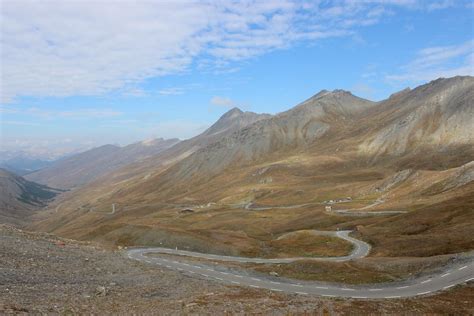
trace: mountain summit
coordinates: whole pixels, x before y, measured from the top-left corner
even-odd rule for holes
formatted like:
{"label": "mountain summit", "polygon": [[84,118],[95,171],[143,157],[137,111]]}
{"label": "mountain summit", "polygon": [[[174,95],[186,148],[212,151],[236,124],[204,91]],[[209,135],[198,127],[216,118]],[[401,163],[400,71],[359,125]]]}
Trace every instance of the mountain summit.
{"label": "mountain summit", "polygon": [[271,115],[267,114],[259,114],[252,112],[244,112],[238,108],[235,107],[230,110],[222,115],[211,127],[206,130],[203,134],[208,136],[230,130],[234,131],[240,129],[257,121],[271,117]]}
{"label": "mountain summit", "polygon": [[[123,168],[77,190],[63,195],[60,211],[34,227],[76,238],[107,240],[116,243],[122,240],[142,245],[151,245],[168,240],[170,245],[190,245],[201,251],[228,249],[234,246],[236,251],[248,251],[248,246],[261,244],[260,235],[270,239],[288,231],[319,228],[331,230],[345,219],[338,213],[326,214],[322,202],[342,198],[353,202],[360,212],[369,212],[373,209],[401,212],[389,219],[384,214],[379,222],[374,216],[366,220],[363,216],[346,224],[363,228],[358,232],[386,245],[373,250],[385,254],[413,254],[407,244],[415,244],[415,250],[439,254],[449,249],[467,249],[465,236],[472,235],[472,225],[464,225],[471,215],[472,195],[472,162],[474,143],[473,123],[474,77],[463,77],[438,80],[379,102],[365,100],[345,91],[322,91],[287,111],[271,116],[231,109],[205,132],[191,139],[181,142],[157,155]],[[97,213],[87,211],[92,207],[109,211],[111,203],[124,206],[116,215],[98,220]],[[431,242],[429,250],[418,240],[422,237]],[[258,211],[250,205],[268,206],[268,211]],[[417,222],[415,235],[407,222]],[[334,209],[343,209],[353,204],[334,205]],[[193,212],[179,212],[184,206]]]}

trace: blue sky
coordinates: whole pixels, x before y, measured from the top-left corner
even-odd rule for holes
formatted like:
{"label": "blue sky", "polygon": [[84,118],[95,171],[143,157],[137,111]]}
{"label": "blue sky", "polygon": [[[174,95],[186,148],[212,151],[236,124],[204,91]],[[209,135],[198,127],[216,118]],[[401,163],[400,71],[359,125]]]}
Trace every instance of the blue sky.
{"label": "blue sky", "polygon": [[107,143],[125,144],[154,137],[170,137],[188,138],[201,132],[225,112],[235,106],[248,111],[275,113],[286,110],[323,89],[346,89],[361,97],[380,100],[405,87],[413,87],[439,77],[474,74],[474,9],[471,1],[418,1],[414,0],[334,1],[229,1],[169,2],[147,1],[115,3],[111,0],[88,2],[55,1],[35,2],[22,0],[2,2],[1,95],[0,116],[2,150],[24,150],[41,155],[56,155]]}

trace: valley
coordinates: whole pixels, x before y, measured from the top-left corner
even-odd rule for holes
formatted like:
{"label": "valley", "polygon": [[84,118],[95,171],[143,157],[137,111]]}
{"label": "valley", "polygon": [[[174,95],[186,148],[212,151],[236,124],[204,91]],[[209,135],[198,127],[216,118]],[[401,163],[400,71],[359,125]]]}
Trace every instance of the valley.
{"label": "valley", "polygon": [[[455,287],[472,296],[473,214],[474,205],[473,120],[474,79],[470,76],[435,80],[410,91],[405,90],[377,103],[362,99],[342,90],[323,91],[288,111],[274,115],[263,115],[232,109],[206,131],[188,140],[176,142],[154,154],[97,174],[83,182],[82,171],[73,171],[80,176],[59,172],[64,181],[50,180],[65,190],[45,208],[31,213],[22,227],[32,231],[43,232],[86,243],[97,243],[107,249],[121,252],[153,269],[177,270],[180,277],[217,281],[220,285],[268,289],[279,295],[308,295],[373,300],[433,295],[442,296]],[[28,176],[32,178],[63,167],[66,162],[60,161]],[[89,155],[85,160],[89,165],[94,164],[94,157]],[[69,179],[78,181],[71,190]],[[73,155],[68,161],[78,160]]]}

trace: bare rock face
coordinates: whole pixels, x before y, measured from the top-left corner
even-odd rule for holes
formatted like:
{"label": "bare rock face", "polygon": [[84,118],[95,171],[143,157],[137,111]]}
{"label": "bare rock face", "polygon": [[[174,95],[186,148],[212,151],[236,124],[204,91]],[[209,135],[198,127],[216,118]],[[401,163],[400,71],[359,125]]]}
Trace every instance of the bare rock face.
{"label": "bare rock face", "polygon": [[97,286],[96,288],[95,295],[101,297],[103,297],[107,295],[107,288],[104,286]]}
{"label": "bare rock face", "polygon": [[227,131],[231,131],[234,132],[251,124],[257,121],[267,118],[271,117],[271,115],[265,114],[259,114],[251,112],[244,112],[237,108],[233,108],[227,112],[215,123],[204,132],[199,137],[221,134]]}
{"label": "bare rock face", "polygon": [[390,189],[403,182],[411,175],[413,174],[413,170],[407,169],[406,169],[396,173],[383,181],[382,183],[376,186],[374,191],[379,192],[385,192],[390,190]]}
{"label": "bare rock face", "polygon": [[428,147],[441,149],[450,146],[468,145],[474,143],[474,77],[456,77],[449,79],[439,79],[410,91],[404,91],[379,104],[379,112],[373,118],[379,122],[379,128],[360,145],[360,152],[365,155],[376,156],[384,154],[401,155],[409,151]]}
{"label": "bare rock face", "polygon": [[341,90],[330,92],[324,90],[290,110],[265,119],[260,120],[243,128],[213,144],[208,145],[187,158],[173,168],[171,176],[178,178],[187,177],[197,173],[213,174],[236,162],[254,161],[276,152],[289,150],[293,148],[303,148],[312,144],[329,130],[333,122],[345,120],[351,121],[360,113],[375,104],[373,102],[353,96],[351,93]]}

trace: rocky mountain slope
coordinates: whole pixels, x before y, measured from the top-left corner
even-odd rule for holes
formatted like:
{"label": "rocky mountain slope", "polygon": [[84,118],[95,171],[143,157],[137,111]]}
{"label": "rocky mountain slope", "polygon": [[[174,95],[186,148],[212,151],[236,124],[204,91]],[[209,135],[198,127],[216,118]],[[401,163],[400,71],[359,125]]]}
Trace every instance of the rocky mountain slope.
{"label": "rocky mountain slope", "polygon": [[158,154],[141,161],[129,165],[106,177],[99,179],[98,182],[116,183],[122,181],[129,181],[135,178],[139,181],[143,179],[149,179],[154,175],[158,174],[164,169],[186,158],[199,150],[211,145],[256,122],[270,118],[272,115],[264,114],[258,114],[251,112],[244,112],[237,108],[233,108],[220,117],[215,123],[202,133],[192,138],[185,140]]}
{"label": "rocky mountain slope", "polygon": [[[180,142],[157,154],[136,162],[128,164],[109,173],[96,176],[96,180],[74,192],[64,194],[62,200],[68,200],[77,196],[88,195],[92,198],[105,196],[110,194],[110,188],[116,188],[119,190],[126,186],[133,186],[134,183],[139,183],[151,179],[171,166],[193,154],[195,152],[228,136],[241,129],[258,121],[266,119],[272,116],[265,114],[258,114],[251,112],[244,112],[237,108],[233,108],[220,117],[218,121],[202,133],[192,138]],[[66,181],[70,177],[65,176]]]}
{"label": "rocky mountain slope", "polygon": [[46,186],[31,182],[4,169],[0,169],[0,223],[6,223],[21,224],[26,222],[29,216],[33,214],[36,209],[43,207],[60,192]]}
{"label": "rocky mountain slope", "polygon": [[[473,114],[474,77],[456,77],[437,80],[412,90],[405,90],[383,101],[376,103],[361,99],[345,91],[323,91],[294,108],[271,117],[263,117],[239,129],[216,134],[216,130],[206,133],[204,139],[221,133],[225,136],[194,147],[196,140],[189,140],[185,149],[181,143],[141,164],[127,166],[64,197],[61,201],[61,212],[40,220],[32,227],[76,238],[99,240],[116,244],[139,244],[154,245],[161,242],[171,247],[177,245],[201,251],[253,255],[263,253],[266,244],[283,233],[307,229],[333,230],[337,228],[357,229],[363,238],[372,239],[375,245],[373,254],[421,256],[450,253],[471,249],[472,221],[468,211],[472,206],[473,187],[471,162],[474,158]],[[324,211],[328,200],[345,202],[333,205],[333,209],[349,210],[343,214]],[[107,216],[112,202],[119,206],[116,213]],[[364,213],[378,211],[379,217]],[[412,231],[405,229],[414,223]]]}
{"label": "rocky mountain slope", "polygon": [[179,142],[178,138],[166,140],[162,139],[154,139],[146,141],[135,143],[122,147],[111,145],[106,145],[89,150],[85,152],[64,158],[57,161],[51,165],[36,172],[26,175],[27,179],[53,187],[71,189],[83,185],[104,174],[106,174],[121,167],[136,161],[140,161],[148,157],[155,155]]}
{"label": "rocky mountain slope", "polygon": [[457,77],[449,80],[439,79],[411,91],[404,91],[383,102],[369,114],[372,119],[384,123],[383,125],[379,124],[377,130],[364,140],[360,146],[361,153],[372,156],[387,155],[401,155],[409,151],[430,148],[436,148],[440,150],[454,146],[467,146],[472,145],[474,137],[474,109],[473,105],[474,95],[474,83],[472,77]]}

